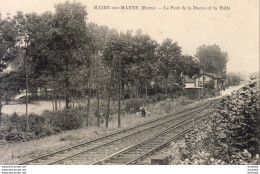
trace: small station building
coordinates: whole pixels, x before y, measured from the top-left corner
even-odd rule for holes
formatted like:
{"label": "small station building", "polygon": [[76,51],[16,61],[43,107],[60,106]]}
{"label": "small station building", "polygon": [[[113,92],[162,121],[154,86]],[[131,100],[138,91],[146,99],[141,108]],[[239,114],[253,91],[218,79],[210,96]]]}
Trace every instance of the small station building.
{"label": "small station building", "polygon": [[209,85],[213,85],[214,90],[218,90],[223,87],[224,82],[224,78],[213,73],[204,73],[199,76],[192,78],[191,78],[187,76],[184,77],[185,90],[185,94],[191,99],[195,100],[201,98],[203,95],[203,91],[205,87]]}

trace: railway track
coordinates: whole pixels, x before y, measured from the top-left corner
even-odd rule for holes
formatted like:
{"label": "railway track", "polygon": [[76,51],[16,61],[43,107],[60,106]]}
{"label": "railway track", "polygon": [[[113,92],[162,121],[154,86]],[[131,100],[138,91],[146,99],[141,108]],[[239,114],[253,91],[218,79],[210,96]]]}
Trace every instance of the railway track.
{"label": "railway track", "polygon": [[92,164],[93,165],[115,165],[113,164],[125,165],[136,164],[140,160],[150,155],[154,152],[159,150],[163,148],[173,141],[184,135],[190,131],[191,131],[193,126],[189,126],[180,131],[176,131],[177,128],[182,128],[188,124],[197,120],[201,121],[205,115],[207,115],[212,113],[215,111],[211,111],[201,116],[195,118],[191,120],[182,122],[168,129],[163,131],[149,139],[132,146],[122,150],[103,159]]}
{"label": "railway track", "polygon": [[[128,128],[96,139],[92,140],[61,150],[27,161],[19,164],[22,165],[34,165],[57,164],[75,164],[75,160],[78,161],[76,164],[90,164],[94,162],[93,160],[98,161],[94,158],[102,159],[107,156],[112,155],[104,152],[104,149],[109,148],[107,149],[114,147],[115,152],[120,151],[125,147],[121,145],[122,141],[129,146],[129,144],[138,138],[142,141],[144,139],[150,138],[156,134],[157,134],[163,130],[169,129],[173,124],[179,124],[185,120],[189,119],[195,115],[200,112],[213,102],[198,106],[171,115],[158,118],[139,125]],[[85,156],[83,160],[81,156]]]}

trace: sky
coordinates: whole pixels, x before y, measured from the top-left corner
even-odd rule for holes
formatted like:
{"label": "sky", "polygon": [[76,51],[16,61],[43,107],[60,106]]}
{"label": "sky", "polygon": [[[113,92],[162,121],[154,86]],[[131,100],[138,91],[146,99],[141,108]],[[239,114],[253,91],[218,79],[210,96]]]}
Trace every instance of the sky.
{"label": "sky", "polygon": [[[252,72],[259,71],[259,0],[167,0],[80,0],[75,1],[80,2],[87,7],[88,17],[88,21],[94,22],[100,25],[106,25],[110,28],[115,28],[119,31],[134,30],[141,29],[143,32],[148,34],[154,39],[161,43],[165,38],[169,38],[177,42],[182,48],[183,54],[188,54],[194,56],[198,47],[202,45],[210,45],[215,44],[219,45],[222,51],[228,53],[229,59],[227,66],[228,72],[246,72],[244,71]],[[34,12],[38,13],[42,13],[46,11],[50,11],[54,12],[54,4],[64,2],[66,0],[0,0],[0,10],[3,19],[9,11],[12,15],[19,11],[26,13]],[[122,6],[138,6],[139,10],[117,10],[111,9],[111,7],[119,7]],[[94,6],[110,6],[109,10],[102,10],[94,9]],[[155,7],[157,10],[141,10],[140,6]],[[194,6],[205,8],[205,10],[195,10]],[[230,8],[227,10],[220,10],[220,6]],[[178,10],[178,6],[182,9],[182,5],[186,10]],[[170,10],[163,10],[168,6]],[[217,10],[212,9],[215,6]],[[171,6],[175,8],[171,10]],[[187,9],[191,6],[191,10]]]}

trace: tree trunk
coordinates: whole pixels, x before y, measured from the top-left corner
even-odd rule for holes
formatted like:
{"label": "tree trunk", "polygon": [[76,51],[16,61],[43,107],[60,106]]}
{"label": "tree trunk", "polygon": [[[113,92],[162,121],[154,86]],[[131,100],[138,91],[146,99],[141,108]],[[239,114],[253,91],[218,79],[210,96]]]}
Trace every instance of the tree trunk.
{"label": "tree trunk", "polygon": [[95,97],[93,92],[93,98],[96,97],[97,101],[97,114],[96,112],[97,116],[96,114],[97,118],[97,124],[99,128],[100,124],[100,88],[101,82],[100,77],[101,79],[100,74],[98,71],[99,71],[98,67],[99,69],[98,59],[96,62],[95,60],[93,64],[94,68],[93,66],[94,72],[94,76],[96,80],[97,78],[95,92]]}
{"label": "tree trunk", "polygon": [[125,94],[124,83],[124,79],[122,82],[122,100],[124,104],[124,102],[125,98],[124,100],[125,96],[124,98]]}
{"label": "tree trunk", "polygon": [[38,98],[38,90],[37,85],[35,91],[36,89],[35,93],[36,91],[35,96],[35,100],[39,99]]}
{"label": "tree trunk", "polygon": [[[28,78],[27,69],[26,62],[27,64],[26,59],[26,54],[25,52],[24,62],[24,66],[26,81],[26,130],[29,131],[29,127],[28,112],[28,91],[29,87]],[[26,45],[25,46],[26,48]]]}
{"label": "tree trunk", "polygon": [[167,90],[168,88],[168,77],[166,77],[165,81],[166,79],[165,84],[165,93],[167,96],[168,92]]}
{"label": "tree trunk", "polygon": [[92,90],[92,98],[95,98],[95,90]]}
{"label": "tree trunk", "polygon": [[148,97],[148,93],[147,84],[145,84],[145,87],[146,97]]}
{"label": "tree trunk", "polygon": [[139,88],[137,83],[135,86],[136,91],[135,89],[135,92],[136,98],[139,98]]}
{"label": "tree trunk", "polygon": [[59,106],[59,110],[61,110],[61,102],[60,95],[58,95]]}
{"label": "tree trunk", "polygon": [[108,127],[109,116],[110,112],[110,103],[111,91],[112,81],[111,83],[112,79],[112,74],[111,77],[109,86],[108,101],[107,106],[106,121],[106,127]]}
{"label": "tree trunk", "polygon": [[28,81],[28,76],[26,72],[26,117],[27,131],[29,131],[29,127],[28,112],[28,90],[29,86]]}
{"label": "tree trunk", "polygon": [[69,107],[70,100],[69,91],[69,74],[68,76],[69,70],[69,66],[68,68],[69,64],[69,57],[66,57],[65,64],[65,104],[66,102],[65,107],[67,110]]}
{"label": "tree trunk", "polygon": [[2,96],[1,91],[0,93],[0,123],[1,125],[2,117],[2,98],[1,100]]}
{"label": "tree trunk", "polygon": [[[87,128],[89,123],[89,119],[90,105],[90,100],[91,94],[89,90],[88,92],[88,96],[87,109],[87,113],[86,122],[86,126]],[[90,84],[89,85],[90,87]]]}
{"label": "tree trunk", "polygon": [[219,82],[218,77],[218,70],[217,73],[217,90],[218,88],[219,84],[218,86],[219,83],[218,80]]}
{"label": "tree trunk", "polygon": [[135,91],[135,87],[134,82],[132,82],[131,89],[131,93],[132,97],[130,98],[135,98],[136,97],[135,94],[136,96]]}
{"label": "tree trunk", "polygon": [[53,111],[55,111],[54,104],[54,98],[52,94],[52,103]]}
{"label": "tree trunk", "polygon": [[[133,92],[134,94],[133,90],[134,92],[134,86],[132,81],[131,84],[131,85],[129,89],[130,98],[131,100],[134,96]],[[129,86],[128,85],[128,87],[129,87]]]}
{"label": "tree trunk", "polygon": [[56,111],[57,111],[57,95],[55,81],[55,69],[53,66],[52,73],[52,86],[53,90],[52,88],[53,102],[53,110]]}
{"label": "tree trunk", "polygon": [[45,90],[45,97],[48,98],[48,91],[46,87]]}
{"label": "tree trunk", "polygon": [[99,94],[100,96],[99,91],[100,93],[99,88],[98,86],[97,93],[97,118],[98,128],[100,125],[100,116],[99,109],[100,109],[99,107],[100,103],[99,105],[100,101]]}
{"label": "tree trunk", "polygon": [[125,72],[124,74],[125,70],[124,72],[125,67],[123,65],[122,70],[122,97],[123,103],[124,105],[125,95],[125,86],[124,88],[125,84],[125,80],[124,82],[125,76]]}
{"label": "tree trunk", "polygon": [[131,98],[131,94],[129,84],[127,82],[127,87],[128,97]]}
{"label": "tree trunk", "polygon": [[55,103],[55,111],[59,110],[58,109],[57,100],[57,96],[55,91],[54,105]]}
{"label": "tree trunk", "polygon": [[113,79],[114,67],[112,66],[111,74],[110,79],[109,85],[108,100],[107,106],[106,121],[106,126],[108,129],[108,124],[110,112],[110,101],[112,89],[112,83]]}
{"label": "tree trunk", "polygon": [[121,80],[119,80],[119,84],[118,87],[119,85],[118,94],[118,128],[122,127],[121,126],[121,114],[120,116],[121,112]]}
{"label": "tree trunk", "polygon": [[[69,107],[69,102],[70,104],[68,92],[66,89],[65,100],[65,104],[66,102],[65,107],[67,110]],[[68,86],[68,83],[66,83],[66,86]]]}
{"label": "tree trunk", "polygon": [[91,90],[90,92],[91,87],[90,76],[91,76],[90,69],[89,67],[88,78],[88,97],[87,110],[86,125],[87,128],[89,123],[89,118],[90,104]]}
{"label": "tree trunk", "polygon": [[[57,107],[56,110],[62,110],[61,109],[61,98],[60,93],[55,90],[56,101],[57,99],[58,101],[59,109]],[[60,79],[60,73],[58,73],[57,76],[57,81],[61,80]]]}
{"label": "tree trunk", "polygon": [[203,80],[202,78],[203,82],[202,89],[203,100],[205,96],[204,80],[205,81],[204,79],[206,77],[204,75],[205,71],[204,70],[205,66],[205,62],[203,62],[203,68],[202,66],[203,72],[203,77],[202,75]]}
{"label": "tree trunk", "polygon": [[121,75],[122,71],[121,68],[122,70],[121,63],[121,56],[120,59],[120,65],[119,70],[120,68],[119,78],[119,80],[118,89],[119,87],[118,92],[118,128],[122,127],[121,126],[121,114],[120,116],[121,112]]}
{"label": "tree trunk", "polygon": [[[114,100],[116,100],[115,95],[112,94],[112,102],[114,106],[115,104],[116,101]],[[110,90],[113,91],[113,88]]]}

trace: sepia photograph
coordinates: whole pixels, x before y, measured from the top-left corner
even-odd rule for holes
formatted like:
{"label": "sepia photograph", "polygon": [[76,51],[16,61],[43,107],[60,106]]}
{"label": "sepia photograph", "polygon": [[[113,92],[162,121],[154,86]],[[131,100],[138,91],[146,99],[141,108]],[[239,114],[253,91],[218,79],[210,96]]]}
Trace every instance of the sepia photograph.
{"label": "sepia photograph", "polygon": [[[75,169],[92,165],[117,165],[111,169],[121,171],[120,165],[147,166],[149,174],[161,172],[157,167],[154,172],[149,166],[164,165],[166,173],[166,165],[178,167],[182,166],[178,173],[184,173],[183,169],[195,167],[192,172],[208,173],[205,164],[220,173],[233,173],[226,168],[233,166],[235,173],[252,174],[259,174],[260,134],[259,27],[259,0],[253,0],[142,0],[9,0],[0,0],[0,158],[1,174],[15,174],[46,173],[47,165],[53,165],[63,173],[72,173],[71,166]],[[126,169],[142,174],[146,168],[137,171],[130,167]],[[99,172],[111,172],[104,170]]]}

